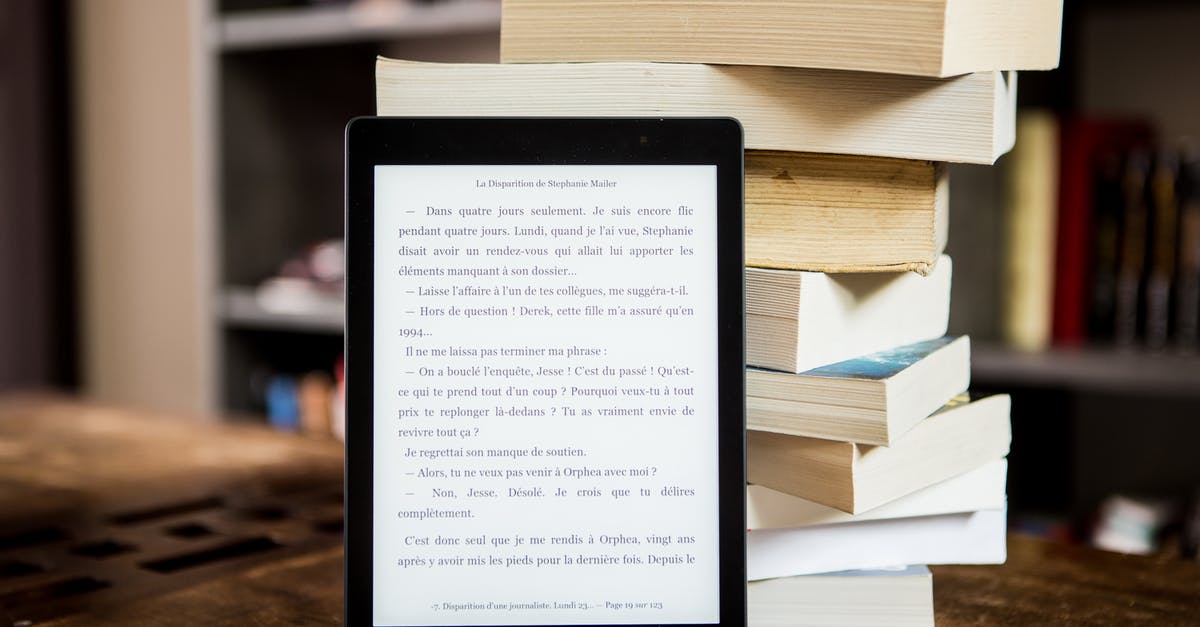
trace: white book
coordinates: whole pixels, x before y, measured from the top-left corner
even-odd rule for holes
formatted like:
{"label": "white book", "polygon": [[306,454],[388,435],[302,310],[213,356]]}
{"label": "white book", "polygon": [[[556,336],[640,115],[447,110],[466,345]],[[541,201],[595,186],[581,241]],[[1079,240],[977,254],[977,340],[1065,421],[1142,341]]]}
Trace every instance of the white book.
{"label": "white book", "polygon": [[1006,558],[1006,508],[976,512],[782,529],[750,530],[747,535],[747,574],[750,581],[772,578],[860,569],[873,569],[912,564],[1002,564]]}
{"label": "white book", "polygon": [[861,570],[763,580],[748,583],[748,624],[752,627],[800,627],[826,625],[862,627],[873,626],[904,627],[934,627],[932,575],[926,566],[910,566],[905,568],[886,570]]}
{"label": "white book", "polygon": [[998,459],[972,470],[858,514],[852,514],[799,497],[756,485],[747,485],[747,527],[752,530],[850,523],[863,521],[927,516],[1005,508],[1006,499],[1007,459]]}
{"label": "white book", "polygon": [[942,255],[928,277],[910,272],[832,274],[750,267],[746,269],[746,348],[748,365],[790,372],[800,372],[899,346],[937,338],[945,334],[948,326],[952,264],[948,256]]}
{"label": "white book", "polygon": [[1007,455],[1011,440],[1010,397],[1000,394],[972,400],[965,394],[918,424],[891,446],[866,445],[849,442],[770,433],[749,428],[746,433],[747,482],[796,496],[853,514],[863,513],[940,482],[950,479]]}
{"label": "white book", "polygon": [[[754,436],[760,432],[844,442],[890,446],[901,440],[904,434],[946,405],[963,405],[954,398],[968,389],[970,378],[970,342],[968,336],[945,336],[936,339],[895,347],[798,373],[792,373],[749,367],[746,371],[746,425],[749,430],[748,455],[755,444]],[[783,467],[764,470],[770,475],[783,471]],[[766,485],[770,483],[751,478],[752,482]]]}

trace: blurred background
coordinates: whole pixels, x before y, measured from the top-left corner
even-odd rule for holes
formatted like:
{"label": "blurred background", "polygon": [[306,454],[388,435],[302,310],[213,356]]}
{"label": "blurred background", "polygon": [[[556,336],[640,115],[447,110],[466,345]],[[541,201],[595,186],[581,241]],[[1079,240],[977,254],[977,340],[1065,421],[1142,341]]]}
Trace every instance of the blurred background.
{"label": "blurred background", "polygon": [[[0,5],[0,391],[56,389],[98,400],[202,419],[266,421],[289,430],[316,411],[326,416],[312,428],[336,429],[341,355],[342,130],[350,117],[374,113],[373,65],[376,55],[429,61],[496,61],[499,42],[499,0],[364,0],[353,2],[278,0],[1,0]],[[1066,0],[1060,69],[1019,75],[1019,144],[993,167],[951,165],[952,332],[972,334],[974,388],[1013,394],[1013,431],[1009,489],[1012,526],[1062,539],[1087,539],[1098,520],[1125,519],[1151,538],[1147,551],[1170,551],[1171,531],[1195,505],[1200,481],[1200,78],[1200,6],[1184,1]]]}

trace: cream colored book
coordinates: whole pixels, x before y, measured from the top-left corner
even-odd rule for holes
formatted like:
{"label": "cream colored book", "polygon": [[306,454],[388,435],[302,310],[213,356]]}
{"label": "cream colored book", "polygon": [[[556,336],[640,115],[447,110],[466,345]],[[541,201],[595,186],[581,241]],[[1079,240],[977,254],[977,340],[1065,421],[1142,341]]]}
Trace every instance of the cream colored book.
{"label": "cream colored book", "polygon": [[378,59],[376,69],[377,113],[386,116],[552,116],[735,117],[743,124],[747,149],[845,154],[988,164],[1010,149],[1014,140],[1016,73],[994,71],[974,73],[948,79],[814,69],[669,63],[633,63],[445,64]]}
{"label": "cream colored book", "polygon": [[911,428],[968,388],[970,377],[970,345],[968,336],[940,338],[877,352],[799,373],[747,368],[747,429],[857,443],[891,445]]}
{"label": "cream colored book", "polygon": [[858,514],[852,514],[802,498],[758,485],[747,485],[747,529],[761,529],[803,527],[898,518],[908,518],[1003,508],[1006,502],[1007,459],[996,459],[968,472],[952,477]]}
{"label": "cream colored book", "polygon": [[1040,351],[1048,347],[1051,339],[1053,311],[1059,165],[1059,129],[1056,117],[1050,111],[1037,110],[1022,113],[1018,120],[1018,141],[1009,159],[1008,206],[1005,215],[1006,235],[1004,239],[1003,268],[1004,276],[1002,330],[1004,339],[1013,347],[1027,351]]}
{"label": "cream colored book", "polygon": [[805,67],[946,77],[976,71],[1002,69],[1051,69],[1058,66],[1062,15],[1062,0],[779,0],[748,2],[713,0],[656,0],[633,2],[626,0],[504,0],[501,27],[501,58],[503,62],[655,61]]}
{"label": "cream colored book", "polygon": [[968,402],[965,395],[924,420],[891,446],[875,446],[756,431],[747,431],[747,480],[751,483],[796,496],[853,514],[859,514],[1007,455],[1011,439],[1010,418],[1010,398],[1006,395],[995,395]]}
{"label": "cream colored book", "polygon": [[887,570],[857,570],[760,580],[748,583],[748,626],[753,627],[813,627],[833,625],[860,627],[934,627],[934,618],[932,574],[926,566],[919,565]]}
{"label": "cream colored book", "polygon": [[952,267],[951,259],[944,254],[927,277],[912,272],[834,274],[755,268],[746,268],[746,363],[751,366],[791,372],[800,372],[890,348],[938,338],[947,333]]}
{"label": "cream colored book", "polygon": [[944,167],[931,161],[842,155],[747,150],[745,156],[745,239],[747,266],[840,273],[914,271],[925,275],[945,248],[948,229],[948,182]]}

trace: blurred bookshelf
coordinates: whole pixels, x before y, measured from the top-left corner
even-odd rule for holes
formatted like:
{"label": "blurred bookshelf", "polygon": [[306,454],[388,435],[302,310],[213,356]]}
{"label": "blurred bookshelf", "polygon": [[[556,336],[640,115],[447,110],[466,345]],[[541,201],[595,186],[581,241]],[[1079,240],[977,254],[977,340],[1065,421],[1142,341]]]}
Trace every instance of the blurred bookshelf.
{"label": "blurred bookshelf", "polygon": [[274,308],[263,305],[253,288],[239,287],[224,288],[221,300],[221,318],[226,326],[244,329],[255,329],[271,331],[285,331],[331,335],[341,335],[344,331],[344,305],[337,303],[326,303],[315,305]]}
{"label": "blurred bookshelf", "polygon": [[1000,342],[974,343],[972,355],[972,380],[983,384],[1059,388],[1076,391],[1149,395],[1172,395],[1200,398],[1200,356],[1101,346],[1090,346],[1073,348],[1053,347],[1034,352],[1018,350]]}
{"label": "blurred bookshelf", "polygon": [[269,416],[272,385],[283,381],[299,382],[312,373],[333,377],[343,351],[344,311],[336,278],[311,290],[301,289],[313,251],[339,243],[343,235],[342,144],[345,124],[355,116],[374,114],[374,63],[379,55],[429,61],[497,61],[499,46],[500,0],[366,0],[333,2],[286,0],[212,0],[203,30],[211,67],[210,122],[213,130],[214,216],[212,320],[214,327],[214,409],[231,414]]}
{"label": "blurred bookshelf", "polygon": [[[1061,66],[1055,71],[1019,75],[1018,114],[1038,113],[1051,119],[1039,156],[1028,152],[1028,136],[991,168],[950,164],[951,210],[948,252],[954,259],[951,332],[972,335],[972,387],[983,392],[1011,392],[1013,437],[1009,481],[1010,512],[1015,527],[1043,513],[1052,521],[1091,521],[1101,503],[1116,494],[1184,503],[1200,491],[1200,458],[1193,451],[1200,434],[1200,318],[1185,305],[1200,293],[1200,278],[1186,270],[1182,251],[1196,251],[1194,226],[1189,226],[1189,153],[1200,136],[1200,84],[1190,80],[1200,43],[1191,33],[1200,22],[1200,5],[1165,0],[1146,3],[1065,0]],[[1021,224],[1014,198],[1031,196],[1017,181],[1050,162],[1055,185],[1085,190],[1073,216],[1064,217],[1059,189],[1054,189],[1047,222],[1034,229]],[[1119,164],[1119,181],[1097,178],[1096,166],[1104,161]],[[1079,160],[1086,161],[1073,180],[1065,176],[1064,158]],[[1133,221],[1123,212],[1132,197],[1143,203]],[[1173,189],[1160,173],[1177,163]],[[1049,251],[1035,243],[1048,231],[1053,236]],[[1072,248],[1063,249],[1064,229],[1074,236]],[[1177,265],[1164,271],[1173,249]],[[1125,300],[1120,320],[1114,302]],[[1074,293],[1064,300],[1063,284]],[[1038,292],[1049,278],[1050,290]]]}

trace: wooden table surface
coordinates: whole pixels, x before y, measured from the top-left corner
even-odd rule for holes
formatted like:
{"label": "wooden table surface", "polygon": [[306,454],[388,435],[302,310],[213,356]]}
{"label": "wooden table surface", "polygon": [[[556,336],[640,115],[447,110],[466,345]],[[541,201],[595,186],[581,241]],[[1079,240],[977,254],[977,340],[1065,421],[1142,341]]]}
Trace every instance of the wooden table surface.
{"label": "wooden table surface", "polygon": [[[0,625],[332,625],[342,621],[342,554],[339,521],[330,520],[340,488],[341,446],[255,428],[203,425],[56,399],[0,399]],[[933,566],[936,621],[941,625],[1013,624],[1162,625],[1200,624],[1200,565],[1175,560],[1125,556],[1010,534],[1008,563],[1002,566]],[[134,547],[111,554],[112,547]]]}

